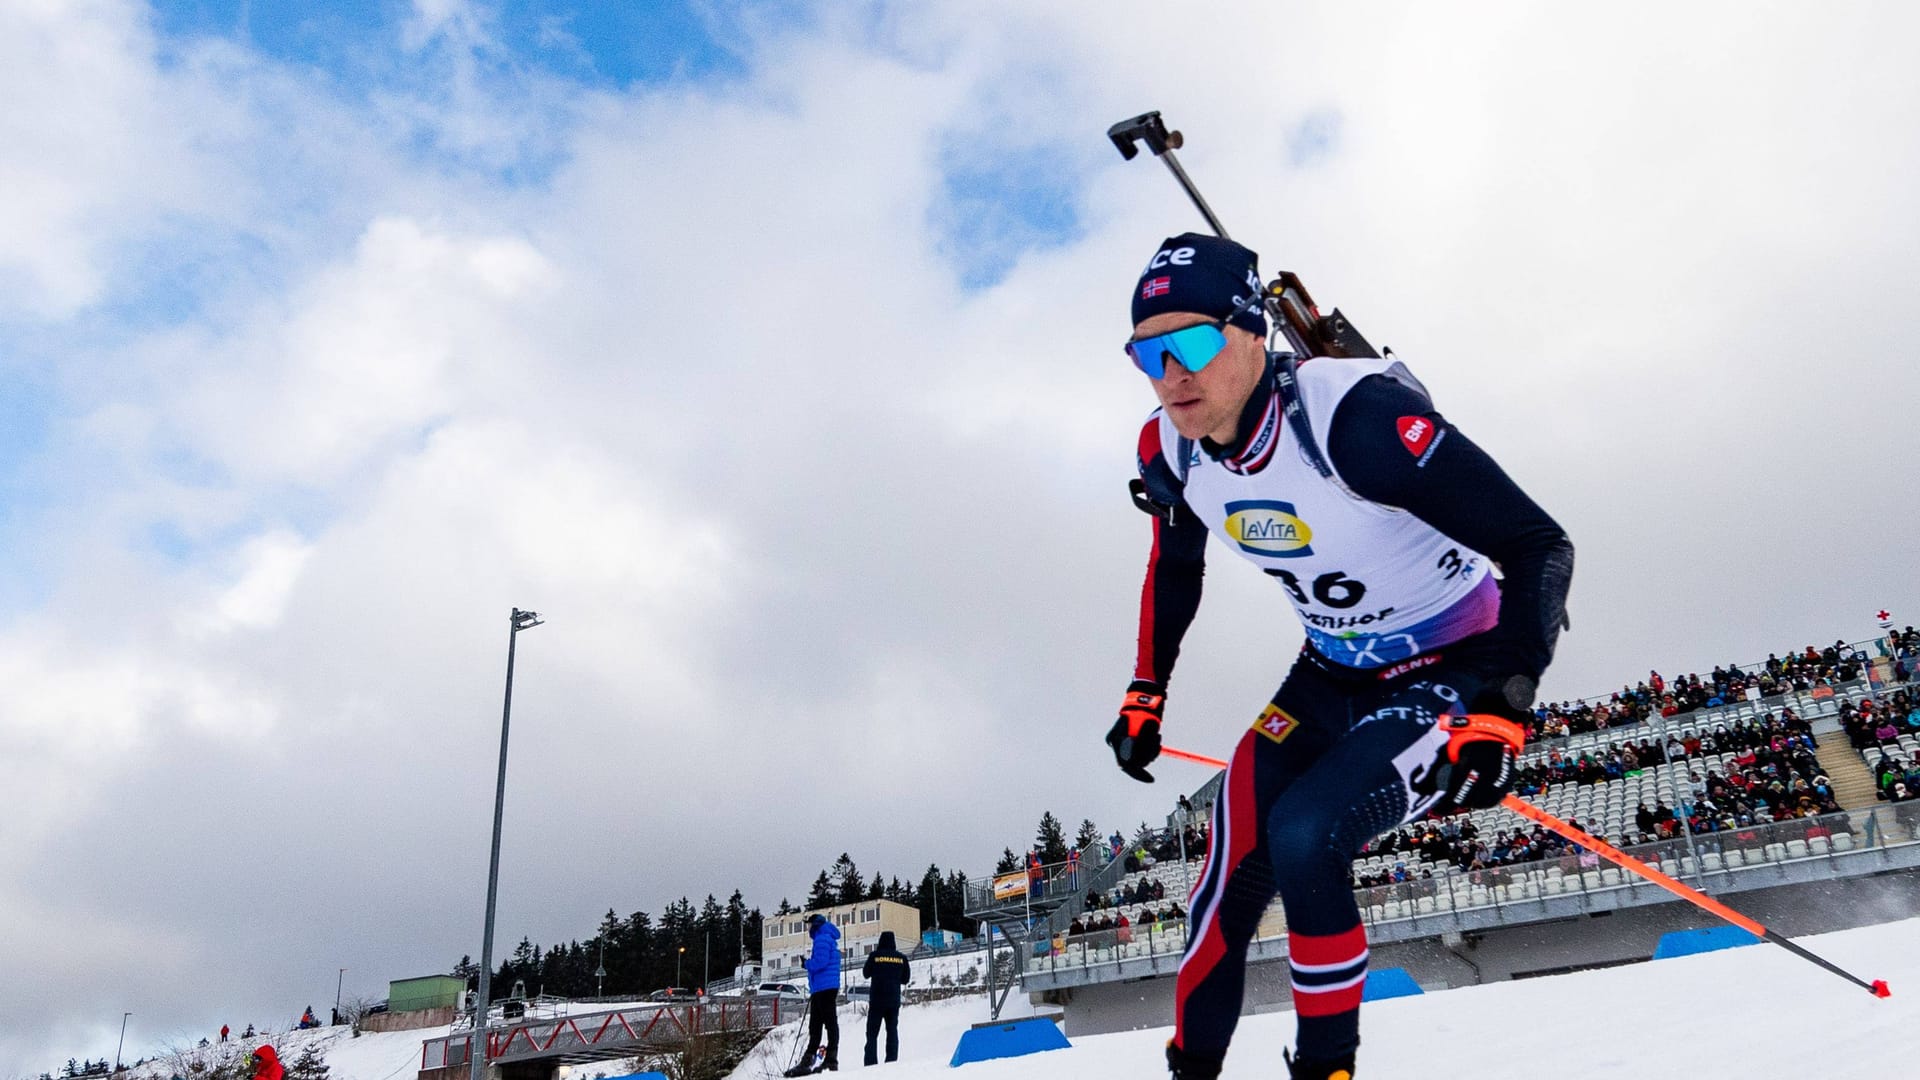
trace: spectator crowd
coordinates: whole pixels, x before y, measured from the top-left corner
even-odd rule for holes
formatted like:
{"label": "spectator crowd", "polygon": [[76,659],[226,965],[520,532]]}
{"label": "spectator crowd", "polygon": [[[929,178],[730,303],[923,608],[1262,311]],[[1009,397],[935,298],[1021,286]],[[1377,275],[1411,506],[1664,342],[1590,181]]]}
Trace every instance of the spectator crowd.
{"label": "spectator crowd", "polygon": [[[1821,650],[1811,645],[1782,657],[1775,653],[1749,671],[1733,664],[1717,666],[1708,675],[1690,674],[1668,681],[1656,669],[1636,685],[1625,685],[1608,697],[1539,705],[1528,726],[1531,739],[1553,738],[1629,726],[1657,716],[1670,717],[1742,700],[1752,687],[1762,700],[1791,692],[1811,692],[1820,686],[1853,681],[1861,677],[1864,657],[1840,640]],[[1920,649],[1920,633],[1910,627],[1889,634],[1889,640],[1898,655]],[[1896,659],[1896,679],[1904,681],[1910,674],[1909,666]]]}

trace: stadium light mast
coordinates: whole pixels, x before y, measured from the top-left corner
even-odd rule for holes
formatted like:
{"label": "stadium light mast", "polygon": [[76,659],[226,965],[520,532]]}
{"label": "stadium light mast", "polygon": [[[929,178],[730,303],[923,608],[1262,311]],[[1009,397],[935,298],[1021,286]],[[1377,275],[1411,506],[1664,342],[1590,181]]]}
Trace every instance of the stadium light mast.
{"label": "stadium light mast", "polygon": [[501,834],[516,642],[518,632],[543,624],[539,614],[515,608],[511,610],[509,643],[492,834],[482,953],[469,1056],[471,1080],[484,1080],[486,1065],[486,1026],[490,1001],[491,954],[494,934]]}

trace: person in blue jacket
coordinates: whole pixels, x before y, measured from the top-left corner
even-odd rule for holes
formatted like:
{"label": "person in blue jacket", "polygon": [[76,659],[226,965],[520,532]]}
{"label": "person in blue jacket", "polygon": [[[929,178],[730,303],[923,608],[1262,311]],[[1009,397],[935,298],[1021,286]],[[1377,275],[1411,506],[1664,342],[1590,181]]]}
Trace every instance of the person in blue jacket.
{"label": "person in blue jacket", "polygon": [[[809,1040],[807,1048],[799,1063],[785,1073],[787,1077],[803,1076],[816,1071],[837,1071],[837,1052],[839,1037],[837,1018],[837,1002],[841,976],[840,933],[832,922],[816,912],[806,920],[812,940],[811,952],[805,963],[809,981]],[[813,1064],[815,1054],[820,1048],[823,1029],[826,1035],[825,1056],[817,1070]]]}

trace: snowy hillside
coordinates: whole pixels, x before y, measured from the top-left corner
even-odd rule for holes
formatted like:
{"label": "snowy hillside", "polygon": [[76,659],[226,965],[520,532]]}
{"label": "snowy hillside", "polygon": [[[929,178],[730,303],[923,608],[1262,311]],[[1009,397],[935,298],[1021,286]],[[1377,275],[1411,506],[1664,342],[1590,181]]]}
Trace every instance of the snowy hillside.
{"label": "snowy hillside", "polygon": [[[1365,1080],[1394,1078],[1510,1080],[1679,1077],[1688,1080],[1762,1080],[1796,1075],[1831,1080],[1876,1080],[1913,1075],[1915,1047],[1920,1047],[1920,919],[1805,938],[1803,945],[1864,977],[1887,979],[1895,996],[1881,1001],[1780,949],[1765,945],[1568,975],[1463,988],[1366,1005],[1358,1075]],[[1076,1038],[1071,1049],[950,1069],[948,1062],[961,1034],[986,1017],[984,998],[977,995],[902,1010],[902,1060],[876,1075],[886,1080],[1061,1080],[1165,1077],[1161,1054],[1169,1028]],[[419,1065],[422,1031],[348,1037],[342,1028],[285,1034],[273,1040],[289,1060],[308,1044],[320,1046],[331,1068],[329,1080],[411,1080]],[[1293,1034],[1291,1012],[1244,1017],[1223,1077],[1270,1080],[1283,1072],[1279,1054]],[[773,1032],[735,1072],[731,1080],[772,1080],[794,1059],[799,1032],[792,1024]],[[842,1008],[842,1071],[859,1070],[864,1023],[859,1006]],[[568,1080],[587,1080],[626,1071],[625,1062],[604,1062],[570,1069]],[[126,1080],[164,1080],[169,1073],[153,1062]],[[1016,994],[1007,1015],[1032,1012]]]}

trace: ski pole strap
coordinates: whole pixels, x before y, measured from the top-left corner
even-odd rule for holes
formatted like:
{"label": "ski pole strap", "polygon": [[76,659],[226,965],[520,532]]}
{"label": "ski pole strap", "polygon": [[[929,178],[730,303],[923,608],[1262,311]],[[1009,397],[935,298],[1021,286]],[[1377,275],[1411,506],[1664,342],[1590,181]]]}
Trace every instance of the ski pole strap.
{"label": "ski pole strap", "polygon": [[1444,718],[1449,737],[1447,754],[1449,762],[1458,764],[1460,752],[1467,743],[1486,741],[1506,743],[1516,755],[1525,748],[1525,731],[1517,723],[1487,714],[1466,714]]}
{"label": "ski pole strap", "polygon": [[1344,488],[1344,482],[1338,481],[1325,455],[1319,447],[1297,385],[1297,361],[1294,353],[1289,350],[1268,350],[1275,367],[1276,392],[1279,396],[1283,414],[1306,460],[1323,478],[1335,480]]}

